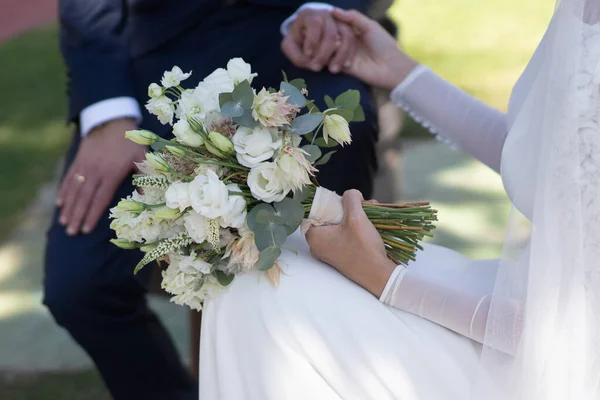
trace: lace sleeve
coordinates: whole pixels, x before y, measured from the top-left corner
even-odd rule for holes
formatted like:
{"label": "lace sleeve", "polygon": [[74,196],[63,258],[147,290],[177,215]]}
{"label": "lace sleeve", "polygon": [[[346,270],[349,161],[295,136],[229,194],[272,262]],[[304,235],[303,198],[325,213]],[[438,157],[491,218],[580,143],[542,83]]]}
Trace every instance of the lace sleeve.
{"label": "lace sleeve", "polygon": [[[453,284],[442,276],[434,277],[420,272],[416,269],[398,266],[390,278],[380,298],[382,302],[395,308],[406,311],[428,320],[478,342],[483,343],[486,332],[486,325],[490,307],[493,282],[488,282],[483,286],[472,284],[472,277],[466,276],[462,279],[452,279]],[[508,301],[501,305],[505,321],[505,326],[510,327],[506,332],[521,332],[519,327],[522,315],[522,305],[515,301]],[[513,333],[498,338],[494,346],[501,350],[510,354],[514,349],[518,338]]]}
{"label": "lace sleeve", "polygon": [[507,134],[507,119],[505,114],[493,108],[486,105],[438,76],[425,66],[421,65],[414,69],[402,83],[392,92],[391,97],[396,104],[404,109],[418,122],[445,141],[452,143],[495,170],[499,172],[502,148]]}

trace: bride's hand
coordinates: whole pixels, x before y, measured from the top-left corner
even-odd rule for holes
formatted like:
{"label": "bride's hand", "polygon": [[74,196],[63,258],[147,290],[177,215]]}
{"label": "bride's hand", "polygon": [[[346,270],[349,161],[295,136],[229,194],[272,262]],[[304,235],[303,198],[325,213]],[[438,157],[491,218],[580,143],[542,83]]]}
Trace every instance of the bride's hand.
{"label": "bride's hand", "polygon": [[343,195],[344,219],[340,225],[313,227],[308,231],[306,237],[312,253],[314,257],[330,265],[377,297],[380,296],[391,274],[396,266],[387,256],[383,241],[375,228],[368,219],[362,207],[363,198],[360,192],[351,189]]}
{"label": "bride's hand", "polygon": [[349,25],[353,30],[359,41],[354,58],[348,61],[344,67],[345,72],[365,82],[371,86],[379,87],[390,90],[399,85],[418,63],[397,47],[396,41],[379,23],[354,10],[347,11],[336,8],[332,13],[333,17],[339,21]]}

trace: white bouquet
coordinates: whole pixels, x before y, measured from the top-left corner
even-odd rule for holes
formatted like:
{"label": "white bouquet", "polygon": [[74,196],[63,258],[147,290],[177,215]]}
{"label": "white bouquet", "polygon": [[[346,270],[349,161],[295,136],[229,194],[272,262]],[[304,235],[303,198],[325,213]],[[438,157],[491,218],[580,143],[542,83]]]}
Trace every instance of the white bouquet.
{"label": "white bouquet", "polygon": [[[163,261],[168,265],[162,274],[162,287],[173,296],[172,301],[200,310],[205,298],[229,285],[236,275],[253,269],[265,272],[273,282],[277,282],[280,270],[277,263],[287,237],[298,229],[306,216],[312,225],[339,223],[342,216],[340,196],[318,186],[315,179],[316,167],[327,162],[335,151],[326,149],[351,143],[349,122],[365,119],[358,90],[350,90],[333,99],[326,96],[327,110],[321,112],[307,96],[308,92],[302,79],[288,81],[286,76],[278,89],[252,89],[251,82],[256,75],[241,58],[229,60],[227,69],[218,68],[193,89],[184,89],[180,83],[191,76],[177,67],[165,72],[160,84],[152,83],[148,90],[150,99],[145,107],[163,123],[171,125],[174,139],[166,140],[147,130],[128,131],[125,136],[139,144],[153,146],[145,161],[137,165],[142,174],[134,175],[132,183],[140,189],[111,209],[112,227],[118,237],[112,242],[124,249],[140,249],[145,253],[134,272],[154,261]],[[428,204],[382,205],[365,203],[364,209],[384,238],[390,257],[400,263],[413,259],[418,243],[433,227],[435,212]]]}

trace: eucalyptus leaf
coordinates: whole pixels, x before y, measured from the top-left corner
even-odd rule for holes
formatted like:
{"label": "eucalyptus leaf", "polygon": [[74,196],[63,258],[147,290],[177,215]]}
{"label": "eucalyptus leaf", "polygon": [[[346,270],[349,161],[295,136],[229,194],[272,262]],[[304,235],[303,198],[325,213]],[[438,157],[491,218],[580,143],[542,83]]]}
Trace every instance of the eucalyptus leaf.
{"label": "eucalyptus leaf", "polygon": [[235,276],[234,274],[229,275],[219,270],[215,270],[212,274],[218,281],[220,285],[225,287],[230,285],[232,282]]}
{"label": "eucalyptus leaf", "polygon": [[293,121],[292,126],[292,132],[299,135],[303,135],[309,133],[313,131],[320,125],[323,120],[323,114],[305,114],[298,117]]}
{"label": "eucalyptus leaf", "polygon": [[319,157],[321,157],[322,153],[319,147],[315,145],[306,145],[302,147],[302,151],[303,150],[309,154],[305,157],[311,164],[315,162]]}
{"label": "eucalyptus leaf", "polygon": [[337,110],[332,110],[327,113],[329,114],[333,114],[342,116],[347,121],[349,122],[353,120],[354,115],[353,111],[346,109],[335,109]]}
{"label": "eucalyptus leaf", "polygon": [[330,138],[328,142],[325,142],[325,139],[322,137],[320,137],[315,140],[314,144],[322,148],[331,148],[336,147],[339,145],[338,144],[335,140],[331,139]]}
{"label": "eucalyptus leaf", "polygon": [[299,90],[306,89],[307,87],[306,81],[302,78],[296,78],[289,82],[290,84],[294,86]]}
{"label": "eucalyptus leaf", "polygon": [[324,99],[326,104],[328,108],[335,108],[336,106],[335,102],[334,101],[329,95],[325,95]]}
{"label": "eucalyptus leaf", "polygon": [[219,96],[219,103],[220,107],[229,102],[233,101],[233,97],[232,93],[220,93]]}
{"label": "eucalyptus leaf", "polygon": [[256,231],[254,231],[254,237],[255,243],[259,251],[263,251],[265,249],[269,247],[281,247],[285,242],[288,236],[286,228],[282,225],[272,223],[267,225],[258,225]]}
{"label": "eucalyptus leaf", "polygon": [[[308,141],[309,142],[311,142],[312,141],[314,136],[314,132],[310,132],[312,133],[309,133],[305,135],[304,134],[304,139]],[[286,129],[289,130],[291,129]]]}
{"label": "eucalyptus leaf", "polygon": [[332,158],[330,157],[338,151],[336,150],[335,150],[327,153],[318,161],[314,164],[316,166],[323,165],[327,163]]}
{"label": "eucalyptus leaf", "polygon": [[278,258],[281,256],[281,249],[278,247],[270,247],[260,252],[259,259],[255,265],[256,268],[261,271],[266,271],[273,267]]}
{"label": "eucalyptus leaf", "polygon": [[299,254],[299,253],[297,249],[284,247],[284,248],[281,249],[286,250],[296,255],[297,257]]}
{"label": "eucalyptus leaf", "polygon": [[319,108],[315,103],[314,100],[308,100],[306,106],[311,113],[319,113],[321,112]]}
{"label": "eucalyptus leaf", "polygon": [[249,128],[253,128],[258,125],[257,121],[254,120],[251,109],[245,109],[243,114],[239,117],[235,117],[233,118],[233,122],[238,125]]}
{"label": "eucalyptus leaf", "polygon": [[240,103],[235,102],[231,102],[225,103],[225,104],[221,106],[221,112],[224,116],[233,118],[234,117],[241,117],[244,113],[244,109],[241,105]]}
{"label": "eucalyptus leaf", "polygon": [[360,103],[360,91],[353,89],[351,89],[339,95],[335,100],[335,105],[340,108],[354,111]]}
{"label": "eucalyptus leaf", "polygon": [[291,84],[287,82],[281,82],[280,88],[288,98],[287,102],[290,104],[299,108],[302,108],[306,105],[307,101],[304,95],[296,87]]}
{"label": "eucalyptus leaf", "polygon": [[240,104],[243,109],[247,109],[251,108],[254,100],[254,93],[250,84],[247,80],[243,80],[245,81],[239,83],[235,88],[232,94],[234,101]]}
{"label": "eucalyptus leaf", "polygon": [[281,202],[273,203],[275,209],[277,214],[284,217],[284,225],[288,235],[290,235],[296,231],[304,218],[304,209],[300,201],[290,198],[284,198]]}
{"label": "eucalyptus leaf", "polygon": [[361,122],[365,121],[365,116],[363,107],[359,104],[357,108],[354,110],[353,115],[352,122]]}
{"label": "eucalyptus leaf", "polygon": [[257,220],[258,215],[263,211],[266,211],[275,214],[275,210],[270,204],[264,203],[260,203],[254,207],[248,212],[247,217],[247,223],[249,228],[254,232],[256,231],[256,227],[261,224]]}

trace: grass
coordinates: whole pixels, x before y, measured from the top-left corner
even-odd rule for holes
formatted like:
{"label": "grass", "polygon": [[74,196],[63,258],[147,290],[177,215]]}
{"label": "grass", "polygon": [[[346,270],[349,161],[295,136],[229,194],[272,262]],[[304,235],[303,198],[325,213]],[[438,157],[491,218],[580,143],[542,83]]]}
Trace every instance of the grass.
{"label": "grass", "polygon": [[[520,73],[542,33],[551,13],[551,2],[547,0],[447,0],[443,1],[399,0],[391,11],[391,15],[400,22],[402,45],[410,54],[433,69],[447,79],[494,106],[505,110],[510,89]],[[5,94],[0,100],[0,185],[3,194],[0,198],[0,242],[17,222],[43,183],[51,179],[55,173],[57,163],[67,144],[70,134],[64,123],[65,106],[63,66],[57,47],[55,27],[46,27],[23,35],[0,46],[0,84]],[[96,372],[89,370],[81,372],[26,375],[12,375],[0,372],[0,398],[4,400],[40,400],[53,399],[96,400],[109,398]],[[438,185],[441,191],[457,187],[452,177],[436,181],[431,177],[432,185]],[[408,123],[403,134],[407,136],[424,136],[423,130],[413,123]],[[460,237],[459,232],[451,231],[452,238]],[[464,206],[462,197],[455,203]]]}
{"label": "grass", "polygon": [[51,179],[56,171],[57,163],[67,144],[69,135],[64,119],[65,112],[64,77],[62,60],[58,51],[56,27],[45,27],[25,34],[0,45],[0,86],[5,94],[0,99],[0,186],[3,194],[0,200],[0,242],[5,238],[35,197],[41,185]]}

